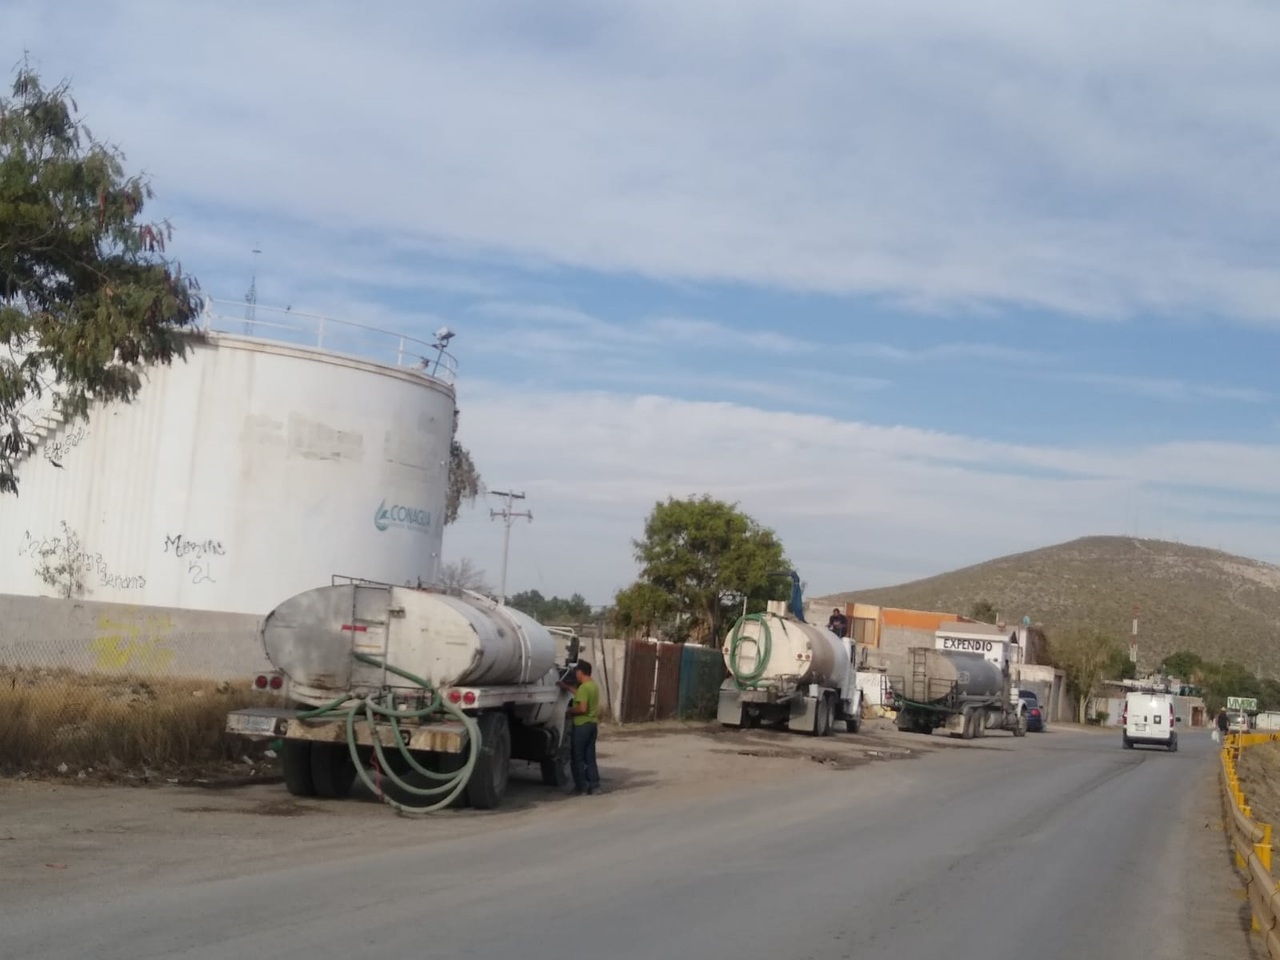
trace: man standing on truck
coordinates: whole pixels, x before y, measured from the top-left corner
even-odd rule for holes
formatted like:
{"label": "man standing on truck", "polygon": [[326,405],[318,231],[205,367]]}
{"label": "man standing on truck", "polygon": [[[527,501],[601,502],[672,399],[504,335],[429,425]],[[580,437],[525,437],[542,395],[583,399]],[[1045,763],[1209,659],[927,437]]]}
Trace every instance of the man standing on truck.
{"label": "man standing on truck", "polygon": [[592,666],[588,661],[578,660],[575,670],[576,687],[563,682],[559,685],[575,693],[569,710],[572,716],[571,745],[572,772],[576,793],[591,795],[599,793],[601,789],[600,779],[596,758],[599,711],[599,689],[592,677]]}
{"label": "man standing on truck", "polygon": [[848,631],[848,620],[844,613],[838,608],[833,608],[833,612],[828,622],[827,629],[837,636],[842,638],[846,636]]}

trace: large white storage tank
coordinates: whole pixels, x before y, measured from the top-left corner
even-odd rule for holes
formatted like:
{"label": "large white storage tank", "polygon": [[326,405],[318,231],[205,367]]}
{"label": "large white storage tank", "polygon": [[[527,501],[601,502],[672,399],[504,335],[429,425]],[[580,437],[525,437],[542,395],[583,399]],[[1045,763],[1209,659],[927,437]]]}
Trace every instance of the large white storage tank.
{"label": "large white storage tank", "polygon": [[[441,547],[455,400],[451,369],[438,364],[447,355],[396,335],[293,315],[281,327],[313,345],[212,332],[172,366],[151,369],[135,402],[94,409],[88,423],[57,426],[19,467],[20,496],[6,498],[0,513],[0,593],[51,596],[264,615],[287,597],[347,575],[398,584],[434,581]],[[389,362],[370,361],[371,348],[338,353],[328,347],[353,331],[386,351]],[[67,531],[79,542],[69,558]],[[70,558],[76,574],[57,571]]]}

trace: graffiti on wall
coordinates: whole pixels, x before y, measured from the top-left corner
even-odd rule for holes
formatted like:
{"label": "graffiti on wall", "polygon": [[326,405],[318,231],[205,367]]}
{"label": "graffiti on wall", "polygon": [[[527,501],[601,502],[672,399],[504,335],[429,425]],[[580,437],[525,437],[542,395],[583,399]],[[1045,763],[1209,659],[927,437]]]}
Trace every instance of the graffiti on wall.
{"label": "graffiti on wall", "polygon": [[87,429],[82,426],[76,426],[66,431],[59,439],[50,441],[43,446],[43,455],[45,459],[56,464],[62,460],[69,452],[81,444],[87,436]]}
{"label": "graffiti on wall", "polygon": [[106,672],[135,672],[160,673],[168,670],[174,655],[169,642],[174,626],[172,618],[164,614],[151,614],[132,619],[117,619],[102,613],[96,620],[96,636],[90,644],[90,651],[94,657],[95,669]]}
{"label": "graffiti on wall", "polygon": [[184,567],[193,584],[216,583],[213,575],[215,559],[226,556],[226,549],[220,540],[190,538],[181,533],[165,536],[164,553],[172,557]]}
{"label": "graffiti on wall", "polygon": [[100,552],[86,550],[78,535],[65,521],[60,521],[61,535],[37,536],[26,530],[20,539],[17,553],[19,557],[31,557],[36,576],[65,598],[83,597],[94,586],[118,590],[140,590],[146,587],[146,578],[140,574],[127,574],[113,568]]}

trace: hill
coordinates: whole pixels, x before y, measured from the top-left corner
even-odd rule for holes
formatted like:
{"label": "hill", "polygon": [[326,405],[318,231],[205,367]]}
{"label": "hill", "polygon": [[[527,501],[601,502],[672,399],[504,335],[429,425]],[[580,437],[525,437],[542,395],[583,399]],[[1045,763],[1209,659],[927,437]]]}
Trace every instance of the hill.
{"label": "hill", "polygon": [[1267,676],[1280,676],[1280,567],[1206,548],[1149,539],[1096,536],[1012,555],[907,584],[838,594],[822,600],[837,603],[856,601],[896,607],[969,613],[977,600],[989,600],[1008,622],[1018,623],[1025,614],[1044,626],[1052,642],[1053,632],[1079,625],[1104,629],[1125,642],[1130,634],[1134,606],[1138,607],[1140,667],[1154,667],[1165,655],[1185,649],[1212,660],[1235,660]]}

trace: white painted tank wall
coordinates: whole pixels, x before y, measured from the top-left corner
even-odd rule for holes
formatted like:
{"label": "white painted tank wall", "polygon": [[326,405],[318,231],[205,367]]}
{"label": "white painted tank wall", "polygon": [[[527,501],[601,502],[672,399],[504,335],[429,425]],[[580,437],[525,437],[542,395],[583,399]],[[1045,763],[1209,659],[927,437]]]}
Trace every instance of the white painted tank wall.
{"label": "white painted tank wall", "polygon": [[435,579],[442,537],[454,399],[452,387],[413,371],[251,338],[216,335],[170,367],[152,370],[135,403],[94,410],[89,421],[51,434],[19,468],[20,496],[0,500],[0,593],[53,596],[59,593],[37,575],[40,548],[62,537],[62,521],[79,537],[84,599],[264,615],[290,595],[329,583],[335,573],[400,584]]}

